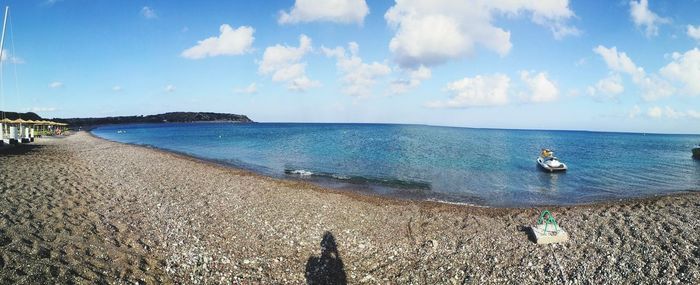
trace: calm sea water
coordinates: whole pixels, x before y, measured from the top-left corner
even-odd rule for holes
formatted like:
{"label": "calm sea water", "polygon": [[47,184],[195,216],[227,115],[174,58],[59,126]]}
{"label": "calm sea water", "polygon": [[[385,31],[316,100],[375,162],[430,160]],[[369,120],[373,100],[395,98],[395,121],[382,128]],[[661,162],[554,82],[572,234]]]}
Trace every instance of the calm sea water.
{"label": "calm sea water", "polygon": [[[407,125],[371,124],[304,124],[270,123],[242,124],[214,123],[194,123],[190,124],[150,124],[107,126],[92,130],[95,135],[114,141],[151,146],[248,169],[270,176],[306,180],[333,187],[412,199],[424,199],[492,206],[528,206],[550,204],[574,204],[675,192],[700,190],[700,161],[691,158],[691,148],[700,141],[699,135],[672,135],[554,131],[478,129]],[[538,168],[535,161],[540,149],[545,147],[555,150],[556,154],[570,169],[565,173],[547,173]]]}

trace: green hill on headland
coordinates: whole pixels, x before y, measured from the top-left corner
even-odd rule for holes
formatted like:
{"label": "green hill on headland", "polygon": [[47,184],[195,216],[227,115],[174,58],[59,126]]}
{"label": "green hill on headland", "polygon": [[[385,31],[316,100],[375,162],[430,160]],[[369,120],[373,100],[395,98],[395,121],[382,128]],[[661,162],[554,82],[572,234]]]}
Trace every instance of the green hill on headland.
{"label": "green hill on headland", "polygon": [[42,120],[42,117],[41,117],[35,113],[31,112],[24,113],[12,112],[8,112],[0,111],[0,119],[2,119],[6,118],[12,120],[20,119],[20,118],[24,120]]}
{"label": "green hill on headland", "polygon": [[[185,122],[224,122],[247,123],[254,123],[246,115],[206,112],[169,112],[169,113],[150,115],[104,117],[78,118],[55,118],[51,121],[66,123],[72,126],[88,126],[112,124],[143,123]],[[43,120],[43,118],[32,112],[25,113],[9,112],[4,112],[6,118],[13,120],[20,118],[24,120]]]}
{"label": "green hill on headland", "polygon": [[72,126],[86,126],[95,125],[116,124],[139,123],[156,123],[179,122],[225,122],[248,123],[254,122],[244,115],[223,113],[201,112],[170,112],[162,114],[149,115],[105,117],[97,118],[78,118],[54,119],[55,121],[60,122],[67,123]]}

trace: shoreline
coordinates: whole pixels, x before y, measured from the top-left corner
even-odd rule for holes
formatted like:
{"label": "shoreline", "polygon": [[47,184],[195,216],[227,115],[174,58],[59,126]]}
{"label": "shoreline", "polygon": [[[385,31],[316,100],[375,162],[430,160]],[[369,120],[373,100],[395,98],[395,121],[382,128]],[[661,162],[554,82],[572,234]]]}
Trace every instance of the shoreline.
{"label": "shoreline", "polygon": [[505,283],[538,284],[554,282],[583,283],[635,283],[700,282],[700,212],[700,193],[648,198],[640,200],[551,208],[560,226],[569,233],[570,242],[540,247],[530,240],[526,228],[534,223],[542,208],[488,208],[423,201],[406,201],[324,188],[308,182],[282,180],[166,151],[114,142],[94,137],[85,131],[60,139],[47,138],[0,154],[0,283],[109,283],[222,284],[233,283],[296,284],[333,278],[351,283],[453,284],[474,283],[499,284]]}
{"label": "shoreline", "polygon": [[561,208],[595,206],[598,205],[635,203],[646,202],[665,197],[670,197],[688,195],[700,195],[700,189],[676,191],[669,193],[644,195],[644,196],[615,199],[606,199],[588,202],[561,205],[553,204],[548,204],[525,206],[506,206],[502,207],[498,206],[482,205],[475,203],[468,203],[447,201],[428,198],[429,199],[414,198],[410,197],[404,198],[365,191],[355,187],[350,187],[341,189],[323,186],[314,182],[292,177],[276,177],[257,172],[254,170],[211,159],[202,158],[182,152],[170,150],[148,145],[131,143],[127,143],[106,139],[93,134],[91,130],[83,130],[93,138],[115,143],[143,148],[171,155],[196,162],[203,163],[234,170],[244,172],[248,175],[255,175],[262,178],[272,179],[276,179],[282,182],[302,183],[301,187],[317,191],[324,191],[332,193],[346,195],[361,200],[362,198],[377,199],[375,202],[378,204],[386,200],[393,203],[410,202],[430,204],[436,203],[440,205],[448,205],[462,207],[469,207],[489,209],[505,209],[520,210],[536,208]]}

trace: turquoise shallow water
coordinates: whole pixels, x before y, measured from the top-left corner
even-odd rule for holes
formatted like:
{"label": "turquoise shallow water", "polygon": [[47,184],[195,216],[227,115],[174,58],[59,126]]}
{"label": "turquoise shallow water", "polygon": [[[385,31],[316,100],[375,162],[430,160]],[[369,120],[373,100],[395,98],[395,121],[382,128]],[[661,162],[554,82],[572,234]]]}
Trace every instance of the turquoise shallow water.
{"label": "turquoise shallow water", "polygon": [[[700,190],[700,161],[691,158],[691,148],[700,141],[699,135],[673,135],[556,131],[478,129],[409,125],[377,124],[310,124],[276,123],[237,124],[219,123],[193,123],[189,124],[151,124],[106,126],[92,130],[95,135],[114,141],[151,146],[248,169],[270,176],[306,180],[332,187],[404,198],[436,200],[492,206],[527,206],[551,204],[575,204],[622,198],[640,197],[675,192]],[[535,161],[540,148],[552,148],[569,169],[566,173],[547,173],[540,170]]]}

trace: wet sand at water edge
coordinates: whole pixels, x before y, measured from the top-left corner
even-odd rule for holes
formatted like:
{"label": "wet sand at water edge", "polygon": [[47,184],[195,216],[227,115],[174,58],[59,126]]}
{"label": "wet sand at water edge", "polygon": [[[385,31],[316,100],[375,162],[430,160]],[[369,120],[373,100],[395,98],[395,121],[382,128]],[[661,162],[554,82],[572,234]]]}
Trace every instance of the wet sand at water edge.
{"label": "wet sand at water edge", "polygon": [[149,148],[110,142],[79,132],[64,138],[40,138],[36,143],[0,150],[0,284],[93,283],[119,284],[124,283],[278,284],[282,283],[451,284],[515,283],[520,284],[562,283],[579,284],[700,283],[700,193],[568,207],[549,207],[570,237],[569,243],[541,246],[530,241],[524,227],[533,224],[541,209],[499,209],[390,199],[325,189],[305,182],[280,180]]}

